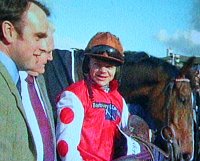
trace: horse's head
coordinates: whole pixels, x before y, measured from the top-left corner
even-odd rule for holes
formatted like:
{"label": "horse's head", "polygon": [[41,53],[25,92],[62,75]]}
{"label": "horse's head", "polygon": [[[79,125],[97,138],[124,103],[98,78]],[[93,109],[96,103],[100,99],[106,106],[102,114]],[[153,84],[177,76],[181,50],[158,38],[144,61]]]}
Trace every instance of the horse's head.
{"label": "horse's head", "polygon": [[129,62],[124,65],[122,72],[122,78],[121,83],[120,90],[122,94],[128,103],[136,103],[141,105],[145,107],[155,121],[158,131],[162,131],[163,138],[167,141],[167,146],[160,146],[165,151],[171,154],[172,160],[190,160],[193,156],[194,147],[193,126],[193,111],[192,98],[191,79],[187,75],[192,64],[194,59],[190,59],[186,64],[181,70],[172,65],[161,60],[156,58],[150,58],[145,57],[136,62]]}
{"label": "horse's head", "polygon": [[167,142],[168,146],[168,151],[171,155],[172,158],[175,158],[175,160],[179,160],[183,159],[185,160],[189,160],[192,158],[193,154],[193,118],[192,105],[192,101],[191,97],[192,93],[189,79],[182,78],[172,81],[168,87],[168,89],[165,94],[166,98],[163,111],[164,122],[163,126],[161,130],[161,134],[164,140]]}
{"label": "horse's head", "polygon": [[157,99],[163,100],[163,104],[158,101],[151,102],[151,105],[155,107],[162,106],[162,115],[158,115],[163,122],[161,130],[161,134],[163,138],[167,143],[168,152],[172,155],[169,155],[176,160],[191,160],[193,156],[194,150],[194,137],[193,132],[194,134],[193,123],[193,112],[192,93],[192,89],[193,79],[190,77],[186,78],[187,74],[191,76],[190,71],[192,63],[195,58],[190,58],[184,67],[181,68],[178,76],[176,76],[176,79],[172,79],[166,83],[161,83],[164,87]]}

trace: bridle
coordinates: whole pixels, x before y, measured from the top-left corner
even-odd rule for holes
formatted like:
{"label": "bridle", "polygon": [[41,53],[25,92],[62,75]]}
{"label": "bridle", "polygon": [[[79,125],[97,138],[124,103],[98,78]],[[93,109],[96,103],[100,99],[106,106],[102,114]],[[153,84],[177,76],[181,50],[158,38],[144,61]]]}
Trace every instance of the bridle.
{"label": "bridle", "polygon": [[[173,160],[173,158],[177,158],[175,156],[175,152],[172,145],[177,144],[175,138],[175,133],[171,127],[170,126],[170,118],[171,120],[170,112],[173,99],[173,92],[174,88],[178,82],[186,82],[190,83],[190,80],[185,78],[180,78],[178,79],[174,79],[169,81],[166,86],[162,92],[163,92],[167,95],[166,100],[168,101],[165,101],[164,107],[166,111],[165,112],[165,121],[164,125],[161,129],[160,134],[163,139],[164,140],[166,141],[168,148],[168,152],[163,151],[163,150],[152,143],[136,135],[133,134],[135,133],[131,130],[135,130],[129,127],[130,133],[127,135],[133,138],[137,141],[145,146],[149,151],[152,157],[153,161],[155,160],[153,156],[152,149],[152,148],[156,149],[168,159]],[[158,135],[159,135],[159,130],[155,133],[153,134]]]}
{"label": "bridle", "polygon": [[179,82],[186,82],[190,83],[190,80],[185,78],[177,78],[179,79],[174,79],[169,82],[165,88],[164,91],[167,92],[167,101],[165,101],[165,106],[164,104],[165,110],[165,123],[163,127],[161,129],[161,136],[167,143],[168,148],[169,152],[168,153],[168,158],[169,156],[172,160],[174,157],[174,153],[173,144],[175,144],[175,134],[173,130],[170,126],[170,118],[171,120],[170,113],[172,101],[172,97],[174,86],[176,86],[176,83]]}
{"label": "bridle", "polygon": [[[149,151],[152,157],[153,161],[156,159],[154,159],[154,155],[152,149],[152,148],[156,150],[156,149],[166,158],[170,160],[174,160],[175,156],[175,149],[173,148],[175,144],[177,144],[175,137],[175,133],[171,127],[170,128],[170,124],[171,116],[170,115],[171,107],[173,99],[173,92],[175,85],[176,87],[178,82],[183,82],[190,83],[190,80],[185,78],[180,78],[178,79],[174,79],[169,81],[162,92],[163,92],[167,95],[166,100],[168,101],[165,101],[164,107],[166,111],[165,112],[165,121],[164,125],[161,129],[160,134],[164,141],[166,141],[168,148],[168,152],[163,151],[163,150],[149,141],[146,140],[134,134],[133,130],[135,129],[130,127],[129,128],[129,132],[126,134],[129,136],[145,146]],[[153,134],[158,135],[159,135],[159,130],[155,133]],[[180,157],[182,157],[181,155]]]}

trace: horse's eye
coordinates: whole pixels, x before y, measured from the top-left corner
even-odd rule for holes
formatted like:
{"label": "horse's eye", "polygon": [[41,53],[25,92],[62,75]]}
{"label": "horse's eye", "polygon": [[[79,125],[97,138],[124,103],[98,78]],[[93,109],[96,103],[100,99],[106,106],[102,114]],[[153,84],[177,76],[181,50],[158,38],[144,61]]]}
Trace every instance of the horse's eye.
{"label": "horse's eye", "polygon": [[187,102],[187,98],[183,96],[180,96],[179,99],[180,102],[185,105]]}

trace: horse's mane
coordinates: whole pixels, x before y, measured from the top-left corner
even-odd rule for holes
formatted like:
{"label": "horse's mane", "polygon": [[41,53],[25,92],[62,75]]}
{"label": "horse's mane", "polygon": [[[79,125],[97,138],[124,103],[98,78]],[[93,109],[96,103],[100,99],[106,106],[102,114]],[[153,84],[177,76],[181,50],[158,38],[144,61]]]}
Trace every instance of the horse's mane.
{"label": "horse's mane", "polygon": [[151,56],[144,52],[125,52],[125,63],[123,67],[123,71],[122,75],[130,78],[126,78],[133,81],[128,85],[126,84],[127,87],[130,87],[136,89],[146,85],[152,85],[156,84],[161,81],[167,81],[171,79],[176,78],[179,74],[179,69],[164,60]]}
{"label": "horse's mane", "polygon": [[[179,68],[171,64],[163,59],[152,56],[144,52],[125,52],[125,63],[122,67],[121,74],[120,91],[121,93],[128,103],[131,101],[136,102],[142,102],[142,105],[145,101],[144,102],[145,98],[148,103],[147,88],[149,92],[149,89],[157,88],[160,90],[164,90],[163,87],[165,86],[171,81],[175,79],[183,76],[191,80],[191,82],[194,82],[191,71],[189,72],[193,63],[194,59],[193,57],[189,59],[182,69]],[[135,97],[130,98],[130,94]],[[186,76],[186,73],[190,73],[189,75],[187,74]],[[162,89],[161,87],[161,83],[162,85]],[[157,86],[160,85],[159,87]]]}

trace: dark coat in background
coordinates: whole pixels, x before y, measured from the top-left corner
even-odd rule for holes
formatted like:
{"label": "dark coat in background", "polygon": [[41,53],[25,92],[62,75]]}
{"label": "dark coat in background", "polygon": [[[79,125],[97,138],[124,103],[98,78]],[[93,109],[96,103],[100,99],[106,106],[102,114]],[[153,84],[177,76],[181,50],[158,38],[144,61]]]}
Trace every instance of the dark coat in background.
{"label": "dark coat in background", "polygon": [[50,102],[53,108],[54,114],[54,118],[56,118],[56,99],[59,94],[67,87],[71,84],[81,79],[82,79],[82,72],[80,73],[82,70],[83,52],[83,50],[74,50],[74,52],[68,51],[70,50],[66,50],[54,49],[52,55],[53,53],[53,61],[48,62],[45,67],[45,73],[43,74],[45,81],[47,89],[48,97],[49,95]]}

